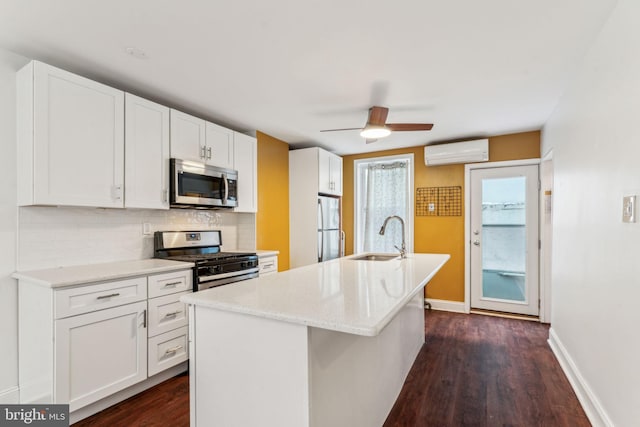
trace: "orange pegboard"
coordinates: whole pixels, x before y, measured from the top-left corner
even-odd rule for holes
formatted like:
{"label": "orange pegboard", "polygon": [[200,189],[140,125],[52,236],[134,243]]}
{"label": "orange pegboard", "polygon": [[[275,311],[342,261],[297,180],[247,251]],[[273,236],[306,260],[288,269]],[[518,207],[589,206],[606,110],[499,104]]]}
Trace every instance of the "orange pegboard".
{"label": "orange pegboard", "polygon": [[460,185],[450,187],[422,187],[416,189],[416,216],[462,216],[462,193]]}

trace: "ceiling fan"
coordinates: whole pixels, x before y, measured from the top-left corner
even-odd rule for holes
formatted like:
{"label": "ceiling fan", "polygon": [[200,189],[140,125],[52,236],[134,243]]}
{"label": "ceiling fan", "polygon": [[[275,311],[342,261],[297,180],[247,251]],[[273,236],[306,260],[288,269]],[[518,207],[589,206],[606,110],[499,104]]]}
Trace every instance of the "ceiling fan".
{"label": "ceiling fan", "polygon": [[387,136],[392,132],[399,131],[427,131],[432,129],[433,124],[403,123],[386,123],[386,121],[389,109],[385,107],[374,106],[369,109],[368,118],[364,128],[355,128],[333,129],[321,130],[321,132],[346,131],[349,130],[361,130],[360,135],[366,139],[366,143],[370,143]]}

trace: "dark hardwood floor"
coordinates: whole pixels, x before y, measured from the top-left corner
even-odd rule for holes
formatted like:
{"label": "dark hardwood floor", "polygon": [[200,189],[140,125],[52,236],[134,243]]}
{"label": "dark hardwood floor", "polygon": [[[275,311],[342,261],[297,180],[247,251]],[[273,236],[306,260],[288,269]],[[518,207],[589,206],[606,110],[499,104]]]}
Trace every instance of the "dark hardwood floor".
{"label": "dark hardwood floor", "polygon": [[[426,311],[425,315],[426,325],[426,344],[420,352],[397,401],[385,423],[384,427],[411,426],[512,426],[577,427],[590,425],[574,393],[547,344],[548,326],[534,322],[477,315],[468,315],[434,311]],[[169,426],[176,427],[189,426],[188,375],[181,375],[82,421],[73,426]]]}
{"label": "dark hardwood floor", "polygon": [[470,315],[428,311],[425,316],[426,343],[416,359],[398,399],[383,426],[542,426],[547,427],[566,426],[577,427],[590,425],[569,383],[547,344],[548,326],[535,322],[478,315]]}
{"label": "dark hardwood floor", "polygon": [[189,427],[189,381],[188,374],[184,373],[168,380],[92,416],[72,425],[75,427],[86,426],[115,427],[149,427],[153,426],[164,427]]}

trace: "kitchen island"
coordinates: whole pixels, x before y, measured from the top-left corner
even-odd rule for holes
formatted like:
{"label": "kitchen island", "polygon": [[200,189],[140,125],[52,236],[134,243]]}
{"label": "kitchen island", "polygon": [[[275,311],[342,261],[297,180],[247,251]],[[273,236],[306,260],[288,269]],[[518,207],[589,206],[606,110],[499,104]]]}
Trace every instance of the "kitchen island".
{"label": "kitchen island", "polygon": [[450,257],[445,254],[409,254],[403,259],[369,260],[357,255],[294,269],[269,276],[206,290],[181,297],[182,301],[190,305],[190,374],[192,426],[276,426],[280,427],[327,426],[379,426],[383,424],[424,341],[423,288]]}

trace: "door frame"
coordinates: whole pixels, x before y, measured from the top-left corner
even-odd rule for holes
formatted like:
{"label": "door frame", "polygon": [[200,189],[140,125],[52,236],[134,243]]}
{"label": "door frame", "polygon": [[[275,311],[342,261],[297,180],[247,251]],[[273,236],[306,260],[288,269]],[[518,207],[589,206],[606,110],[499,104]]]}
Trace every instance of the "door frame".
{"label": "door frame", "polygon": [[[541,243],[540,248],[540,299],[541,303],[540,310],[540,322],[545,323],[551,323],[551,296],[552,278],[551,274],[552,258],[553,211],[553,200],[554,184],[553,175],[554,171],[553,160],[553,151],[549,150],[542,158],[540,164],[540,199],[539,206],[540,210],[539,219],[539,230]],[[545,221],[547,213],[549,216],[549,222]],[[546,192],[551,193],[546,196]],[[547,203],[549,212],[547,212]]]}
{"label": "door frame", "polygon": [[[464,309],[467,314],[471,312],[471,260],[470,254],[471,231],[470,225],[471,205],[470,201],[471,193],[471,171],[477,169],[484,169],[517,166],[540,165],[541,161],[538,157],[533,159],[529,159],[505,161],[480,163],[465,164],[464,191],[464,219],[465,229],[464,233],[465,251],[465,294]],[[545,308],[550,297],[550,293],[544,293],[544,296],[539,290],[540,300],[540,306],[539,313],[543,313]],[[538,224],[541,222],[538,217]],[[541,287],[539,282],[539,288]]]}

